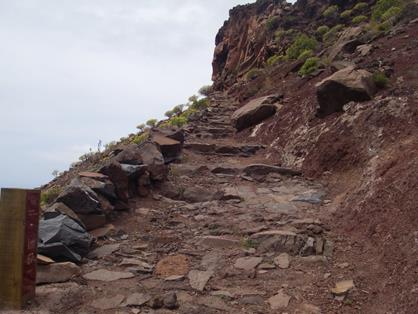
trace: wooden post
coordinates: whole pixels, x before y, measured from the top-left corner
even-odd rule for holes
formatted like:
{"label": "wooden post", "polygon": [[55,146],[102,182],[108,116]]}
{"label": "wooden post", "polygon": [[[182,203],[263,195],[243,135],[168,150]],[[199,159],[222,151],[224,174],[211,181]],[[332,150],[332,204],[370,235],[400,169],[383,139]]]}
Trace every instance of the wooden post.
{"label": "wooden post", "polygon": [[0,201],[0,311],[3,310],[21,309],[26,302],[35,296],[38,229],[40,206],[40,191],[34,190],[8,189],[2,189]]}

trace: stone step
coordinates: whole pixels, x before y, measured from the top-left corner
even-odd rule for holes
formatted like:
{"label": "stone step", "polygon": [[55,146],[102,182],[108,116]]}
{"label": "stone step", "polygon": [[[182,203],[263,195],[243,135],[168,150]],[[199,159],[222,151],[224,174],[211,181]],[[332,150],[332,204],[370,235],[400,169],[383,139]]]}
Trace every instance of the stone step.
{"label": "stone step", "polygon": [[231,156],[236,155],[246,157],[253,155],[259,150],[265,147],[261,145],[241,145],[237,146],[233,145],[218,145],[214,144],[198,143],[189,142],[185,144],[184,148],[193,152],[203,154],[210,154],[227,156]]}

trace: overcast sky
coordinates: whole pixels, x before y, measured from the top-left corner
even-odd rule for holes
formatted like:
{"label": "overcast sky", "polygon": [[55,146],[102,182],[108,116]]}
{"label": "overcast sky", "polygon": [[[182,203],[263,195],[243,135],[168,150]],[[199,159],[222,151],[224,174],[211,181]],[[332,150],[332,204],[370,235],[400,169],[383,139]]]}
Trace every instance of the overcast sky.
{"label": "overcast sky", "polygon": [[244,0],[30,0],[0,0],[0,141],[1,145],[0,164],[0,187],[12,187],[31,188],[49,182],[53,169],[64,170],[81,155],[97,145],[97,141],[110,142],[135,131],[135,126],[153,117],[161,118],[163,113],[175,105],[183,102],[203,85],[210,83],[212,58],[215,35],[233,6],[255,1]]}

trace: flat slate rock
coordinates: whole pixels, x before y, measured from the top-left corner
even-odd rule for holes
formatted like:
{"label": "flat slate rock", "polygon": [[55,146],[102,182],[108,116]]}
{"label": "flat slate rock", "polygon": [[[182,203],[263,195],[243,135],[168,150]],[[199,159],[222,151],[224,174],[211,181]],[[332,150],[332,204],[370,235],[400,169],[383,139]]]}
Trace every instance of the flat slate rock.
{"label": "flat slate rock", "polygon": [[126,279],[133,278],[134,276],[135,275],[129,272],[123,272],[109,271],[105,269],[99,269],[101,270],[96,270],[87,274],[86,274],[82,277],[87,280],[96,281],[102,281],[109,282],[118,280],[122,279]]}
{"label": "flat slate rock", "polygon": [[212,276],[213,275],[213,271],[207,271],[191,270],[188,275],[190,286],[194,289],[199,291],[203,291],[207,283]]}
{"label": "flat slate rock", "polygon": [[139,293],[134,293],[130,295],[129,295],[126,300],[123,304],[125,306],[141,306],[145,304],[149,301],[151,300],[151,296],[147,295],[149,294]]}
{"label": "flat slate rock", "polygon": [[254,269],[263,261],[263,258],[261,257],[243,257],[237,259],[234,265],[235,268],[240,269],[247,271]]}
{"label": "flat slate rock", "polygon": [[284,309],[288,307],[291,297],[284,293],[285,292],[280,291],[277,295],[275,295],[268,299],[268,303],[269,303],[272,310]]}
{"label": "flat slate rock", "polygon": [[66,262],[64,263],[55,263],[47,265],[38,265],[37,270],[36,280],[37,284],[58,283],[65,282],[70,280],[74,277],[79,276],[81,272],[80,267],[70,262]]}
{"label": "flat slate rock", "polygon": [[97,309],[105,311],[105,310],[109,310],[117,308],[121,305],[125,298],[123,295],[117,295],[113,297],[107,297],[95,300],[91,303],[91,306]]}
{"label": "flat slate rock", "polygon": [[110,255],[116,251],[119,250],[120,246],[120,244],[107,244],[109,245],[105,245],[96,249],[89,254],[90,257],[97,258],[102,258],[106,256]]}

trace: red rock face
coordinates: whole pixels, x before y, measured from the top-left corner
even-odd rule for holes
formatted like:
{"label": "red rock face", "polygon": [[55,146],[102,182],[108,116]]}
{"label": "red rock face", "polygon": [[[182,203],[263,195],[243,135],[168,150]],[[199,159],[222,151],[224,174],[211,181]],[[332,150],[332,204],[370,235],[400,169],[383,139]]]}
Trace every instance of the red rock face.
{"label": "red rock face", "polygon": [[278,42],[274,40],[276,30],[282,29],[287,30],[292,29],[297,31],[306,32],[310,30],[314,32],[316,25],[336,24],[325,20],[321,13],[331,4],[338,3],[342,9],[352,7],[355,1],[300,0],[293,5],[284,1],[276,1],[258,1],[253,4],[238,6],[230,11],[230,18],[224,24],[216,36],[214,56],[212,64],[213,68],[212,78],[218,90],[223,90],[230,86],[251,69],[264,67],[267,59],[272,55],[284,53],[289,42]]}

